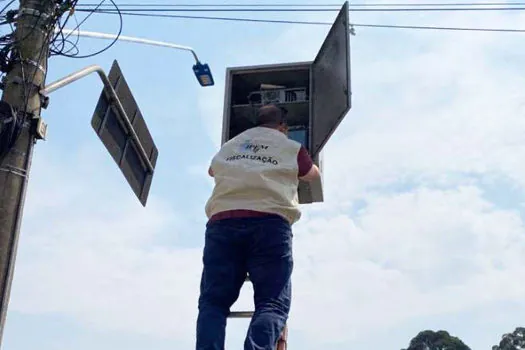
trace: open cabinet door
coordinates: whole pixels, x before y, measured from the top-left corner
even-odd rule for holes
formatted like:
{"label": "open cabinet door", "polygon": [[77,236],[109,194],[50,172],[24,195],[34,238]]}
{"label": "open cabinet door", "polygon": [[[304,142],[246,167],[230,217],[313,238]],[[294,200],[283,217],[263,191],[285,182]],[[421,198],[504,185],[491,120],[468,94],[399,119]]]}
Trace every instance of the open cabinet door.
{"label": "open cabinet door", "polygon": [[312,65],[312,73],[311,94],[312,98],[311,133],[311,153],[313,157],[317,156],[351,107],[350,62],[350,48],[349,5],[347,0],[343,6],[331,28]]}

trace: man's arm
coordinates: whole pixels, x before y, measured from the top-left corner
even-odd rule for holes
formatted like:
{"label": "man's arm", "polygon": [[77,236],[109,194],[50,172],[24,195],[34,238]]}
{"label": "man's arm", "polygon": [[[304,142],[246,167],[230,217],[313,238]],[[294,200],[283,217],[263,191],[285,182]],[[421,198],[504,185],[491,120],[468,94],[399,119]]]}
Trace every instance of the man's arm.
{"label": "man's arm", "polygon": [[315,180],[320,177],[320,172],[317,166],[314,164],[312,159],[305,147],[301,147],[300,151],[298,153],[297,159],[299,171],[298,176],[300,180],[310,182]]}

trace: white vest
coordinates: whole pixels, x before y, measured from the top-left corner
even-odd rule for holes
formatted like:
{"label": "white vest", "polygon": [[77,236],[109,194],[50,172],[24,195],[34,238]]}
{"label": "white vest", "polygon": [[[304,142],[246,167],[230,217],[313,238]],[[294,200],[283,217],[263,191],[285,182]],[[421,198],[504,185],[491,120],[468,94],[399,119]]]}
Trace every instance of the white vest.
{"label": "white vest", "polygon": [[298,171],[297,156],[302,144],[295,141],[288,139],[286,135],[277,130],[264,127],[256,127],[247,130],[226,142],[212,160],[211,165],[214,175],[215,187],[206,205],[205,211],[208,218],[220,212],[241,209],[277,214],[285,218],[292,224],[299,220],[301,213],[298,207]]}

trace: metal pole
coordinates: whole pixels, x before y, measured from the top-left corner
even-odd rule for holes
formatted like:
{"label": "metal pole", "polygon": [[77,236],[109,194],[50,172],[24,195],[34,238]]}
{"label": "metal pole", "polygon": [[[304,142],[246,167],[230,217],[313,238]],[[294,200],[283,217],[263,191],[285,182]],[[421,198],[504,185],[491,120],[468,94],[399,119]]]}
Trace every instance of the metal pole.
{"label": "metal pole", "polygon": [[102,68],[97,65],[91,65],[71,74],[48,85],[39,92],[43,95],[46,96],[53,92],[93,73],[96,72],[102,81],[106,92],[110,94],[110,100],[114,101],[118,110],[124,121],[136,145],[144,160],[149,171],[153,173],[154,169],[145,150],[142,146],[136,133],[125,111],[123,106],[116,93],[109,79]]}
{"label": "metal pole", "polygon": [[[33,150],[36,139],[33,127],[34,121],[40,119],[41,103],[39,91],[44,85],[47,71],[47,63],[49,51],[49,43],[53,33],[55,2],[51,0],[20,0],[15,33],[16,43],[12,50],[14,60],[12,69],[7,73],[2,100],[12,108],[23,122],[21,129],[13,146],[0,161],[0,299],[0,345],[2,339],[10,296],[11,285],[13,277],[24,204]],[[9,118],[2,120],[3,115],[0,120],[6,124]]]}
{"label": "metal pole", "polygon": [[[164,47],[170,48],[178,50],[190,51],[192,54],[196,62],[198,63],[200,62],[196,53],[193,48],[186,46],[179,45],[166,42],[152,40],[134,37],[124,36],[116,36],[118,35],[104,33],[78,30],[63,29],[61,32],[67,35],[77,35],[85,37],[89,37],[93,38],[114,40],[118,38],[118,40],[136,43],[140,43],[148,45]],[[60,32],[60,28],[56,28],[54,32]]]}

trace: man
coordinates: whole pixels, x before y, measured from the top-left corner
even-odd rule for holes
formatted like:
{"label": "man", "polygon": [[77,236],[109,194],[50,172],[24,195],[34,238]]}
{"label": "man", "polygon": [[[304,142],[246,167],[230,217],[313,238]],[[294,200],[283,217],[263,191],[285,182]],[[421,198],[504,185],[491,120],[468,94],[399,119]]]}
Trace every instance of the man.
{"label": "man", "polygon": [[206,205],[206,213],[209,219],[206,230],[203,257],[203,268],[197,325],[197,350],[224,350],[226,321],[231,307],[237,299],[247,274],[253,284],[255,309],[244,344],[244,350],[274,350],[287,321],[291,302],[291,275],[293,267],[291,225],[298,221],[301,215],[298,205],[297,189],[299,180],[312,181],[321,175],[303,145],[287,138],[288,129],[284,111],[275,105],[265,105],[258,112],[256,126],[245,131],[224,144],[218,153],[213,158],[208,173],[215,179],[215,188]]}

